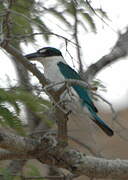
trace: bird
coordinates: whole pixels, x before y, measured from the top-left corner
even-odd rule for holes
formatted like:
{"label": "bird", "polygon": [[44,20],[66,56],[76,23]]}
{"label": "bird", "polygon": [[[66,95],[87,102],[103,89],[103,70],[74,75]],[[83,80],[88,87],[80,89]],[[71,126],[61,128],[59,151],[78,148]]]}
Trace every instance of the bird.
{"label": "bird", "polygon": [[[76,80],[82,80],[82,79],[78,73],[71,67],[67,64],[60,50],[53,47],[45,47],[36,51],[36,52],[25,55],[25,57],[29,60],[34,60],[39,62],[43,65],[44,69],[44,74],[45,78],[49,80],[49,82],[54,83],[62,82],[69,79]],[[106,124],[104,120],[101,119],[98,115],[98,110],[96,106],[94,104],[88,88],[83,87],[78,84],[71,84],[71,92],[69,96],[69,92],[68,89],[64,95],[64,92],[61,98],[68,99],[66,105],[65,105],[68,110],[75,114],[79,113],[88,114],[89,118],[100,127],[103,131],[105,133],[109,136],[113,136],[114,133],[112,129]],[[61,84],[54,87],[54,90],[59,90],[62,85]]]}

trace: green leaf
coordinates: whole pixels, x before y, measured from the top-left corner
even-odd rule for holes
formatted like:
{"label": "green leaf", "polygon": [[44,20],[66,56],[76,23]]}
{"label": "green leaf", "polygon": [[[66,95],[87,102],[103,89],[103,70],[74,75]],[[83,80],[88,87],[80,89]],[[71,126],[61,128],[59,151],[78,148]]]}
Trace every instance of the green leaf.
{"label": "green leaf", "polygon": [[7,91],[3,90],[5,89],[0,89],[0,103],[3,103],[7,102],[11,104],[15,110],[18,115],[19,115],[20,111],[19,105],[18,104],[15,100],[15,99],[12,95],[12,94]]}
{"label": "green leaf", "polygon": [[82,21],[78,21],[78,23],[82,26],[86,33],[87,31],[88,33],[88,30],[85,25]]}
{"label": "green leaf", "polygon": [[11,174],[11,173],[8,169],[4,169],[2,170],[3,178],[1,179],[6,180],[14,180],[14,178]]}
{"label": "green leaf", "polygon": [[100,9],[96,9],[94,10],[104,18],[109,19],[107,14],[103,9],[99,8]]}
{"label": "green leaf", "polygon": [[33,33],[33,29],[30,22],[21,14],[22,15],[18,14],[20,15],[14,14],[12,14],[12,30],[11,28],[13,35],[18,35],[16,34],[23,35],[26,33],[30,34]]}
{"label": "green leaf", "polygon": [[22,0],[18,0],[16,1],[14,2],[16,3],[13,3],[12,9],[16,11],[16,12],[23,13],[25,15],[29,16],[30,18],[31,14],[31,10],[30,12],[31,8],[33,8],[33,5],[37,3],[34,2],[34,0],[28,0],[30,1]]}
{"label": "green leaf", "polygon": [[90,26],[93,31],[95,32],[96,31],[96,27],[93,19],[88,13],[82,12],[81,13],[81,14],[85,20]]}
{"label": "green leaf", "polygon": [[16,101],[21,102],[27,106],[31,111],[32,112],[33,112],[46,123],[48,127],[51,127],[53,124],[54,123],[50,121],[49,122],[48,117],[46,112],[51,108],[51,103],[49,101],[39,97],[27,91],[23,90],[19,88],[18,87],[15,91],[15,94],[14,92],[11,94],[12,96],[15,100]]}
{"label": "green leaf", "polygon": [[106,92],[106,87],[100,79],[96,79],[94,80],[93,80],[92,84],[93,86],[101,89],[101,90]]}
{"label": "green leaf", "polygon": [[18,133],[23,134],[24,134],[24,132],[21,121],[16,115],[3,105],[0,105],[0,118],[1,116],[0,120],[0,124],[4,126],[8,126],[16,130]]}
{"label": "green leaf", "polygon": [[[28,165],[29,171],[26,173],[30,176],[41,176],[41,174],[39,170],[40,169],[35,166],[31,164]],[[46,180],[43,178],[37,178],[40,180]]]}
{"label": "green leaf", "polygon": [[51,9],[48,9],[48,12],[52,14],[57,17],[57,18],[61,20],[61,22],[65,23],[69,28],[71,27],[71,23],[67,21],[67,20],[64,16],[64,14],[60,13],[62,12],[59,12],[53,8],[49,8]]}
{"label": "green leaf", "polygon": [[3,3],[0,3],[0,14],[1,12],[2,11],[3,11],[5,7]]}
{"label": "green leaf", "polygon": [[[42,34],[42,37],[47,41],[49,41],[49,37],[50,35],[49,34],[50,30],[49,29],[45,24],[40,18],[41,17],[36,16],[38,17],[33,18],[33,22],[35,22],[36,27],[43,33],[45,34]],[[33,24],[34,26],[34,23]],[[37,24],[36,25],[36,23],[37,23]]]}
{"label": "green leaf", "polygon": [[15,93],[12,93],[12,97],[16,98],[15,99],[15,100],[20,101],[27,105],[33,112],[38,112],[36,113],[41,112],[42,112],[49,108],[51,105],[49,101],[42,98],[39,98],[35,95],[30,93],[30,92],[19,89],[16,89]]}
{"label": "green leaf", "polygon": [[[47,114],[46,112],[51,108],[51,104],[49,101],[35,95],[27,91],[23,90],[19,88],[14,88],[16,89],[5,91],[4,89],[0,89],[0,115],[2,118],[2,120],[0,122],[2,125],[6,126],[6,125],[14,129],[21,131],[22,129],[22,125],[21,121],[18,117],[15,112],[10,111],[10,109],[13,105],[14,110],[20,112],[20,106],[19,102],[23,103],[24,104],[41,119],[50,127],[54,124],[52,122],[48,120]],[[18,114],[19,116],[19,113]]]}
{"label": "green leaf", "polygon": [[75,7],[73,2],[68,3],[66,4],[67,8],[66,6],[66,12],[73,16],[75,15],[76,11],[76,7]]}

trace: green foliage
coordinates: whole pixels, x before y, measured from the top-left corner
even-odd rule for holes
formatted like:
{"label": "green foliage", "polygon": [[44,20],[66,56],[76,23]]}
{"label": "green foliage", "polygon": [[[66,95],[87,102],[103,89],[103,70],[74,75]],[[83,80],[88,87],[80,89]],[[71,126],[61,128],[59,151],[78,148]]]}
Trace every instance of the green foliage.
{"label": "green foliage", "polygon": [[49,121],[47,117],[47,113],[45,112],[49,111],[49,110],[51,107],[51,103],[47,100],[39,97],[35,95],[30,93],[30,92],[22,90],[23,89],[18,88],[18,90],[17,88],[14,94],[12,92],[12,97],[16,100],[14,101],[19,101],[23,103],[33,112],[46,123],[48,127],[51,127],[53,124],[53,122]]}
{"label": "green foliage", "polygon": [[[31,164],[28,165],[29,171],[26,173],[30,176],[41,176],[41,175],[39,170],[40,169],[35,166]],[[46,180],[43,178],[37,178],[40,180]]]}
{"label": "green foliage", "polygon": [[104,86],[103,82],[99,79],[94,79],[96,80],[93,80],[92,84],[95,88],[96,87],[101,89],[99,90],[106,91],[106,86]]}
{"label": "green foliage", "polygon": [[7,125],[12,128],[16,130],[21,134],[21,133],[23,134],[22,124],[20,118],[19,120],[18,116],[15,115],[15,113],[11,112],[8,107],[7,109],[4,105],[0,105],[0,118],[1,116],[0,120],[0,124],[4,126],[8,126]]}
{"label": "green foliage", "polygon": [[15,93],[11,93],[12,97],[16,100],[14,101],[20,101],[27,105],[27,108],[28,106],[31,110],[32,111],[37,113],[38,114],[39,112],[43,112],[42,113],[47,110],[48,110],[48,109],[51,105],[49,101],[42,98],[40,98],[35,95],[30,93],[30,92],[22,90],[23,89],[17,88],[15,91]]}
{"label": "green foliage", "polygon": [[9,169],[5,168],[1,168],[0,171],[0,172],[2,176],[2,178],[0,179],[5,180],[22,180],[22,178],[21,177],[17,175],[18,176],[14,175],[16,176],[11,175],[11,171],[10,173]]}
{"label": "green foliage", "polygon": [[34,4],[36,4],[34,0],[28,0],[30,1],[22,0],[19,0],[15,1],[15,3],[13,5],[12,9],[17,12],[22,13],[25,15],[26,15],[30,16],[31,8],[32,8]]}
{"label": "green foliage", "polygon": [[3,10],[4,9],[4,5],[1,3],[0,4],[0,10]]}
{"label": "green foliage", "polygon": [[[28,40],[28,37],[26,42],[26,39],[22,37],[27,34],[27,35],[30,34],[30,35],[34,33],[34,27],[38,28],[42,33],[47,31],[49,30],[48,28],[42,20],[40,20],[40,17],[37,11],[36,10],[36,6],[38,3],[33,0],[25,1],[27,0],[17,0],[16,2],[15,0],[11,8],[10,17],[10,27],[11,25],[10,32],[10,36],[12,36],[13,44],[17,43],[18,40],[19,42],[19,43],[24,40],[25,44],[27,42],[34,42],[35,40],[34,36],[30,36]],[[4,2],[0,4],[0,13],[5,12],[5,10],[6,6]],[[41,35],[47,42],[49,39],[48,34],[45,33]],[[5,34],[7,31],[6,24],[4,24],[5,27],[3,28]],[[22,38],[19,37],[21,36]]]}
{"label": "green foliage", "polygon": [[53,14],[53,16],[57,17],[59,20],[65,24],[66,24],[67,27],[71,28],[71,23],[69,22],[68,21],[64,16],[62,12],[60,12],[53,8],[49,8],[48,11],[50,14]]}
{"label": "green foliage", "polygon": [[75,15],[77,8],[74,4],[74,2],[72,1],[70,2],[65,4],[65,8],[66,12],[72,16],[76,16]]}
{"label": "green foliage", "polygon": [[[78,20],[79,24],[80,25],[84,27],[85,31],[87,31],[87,29],[84,24],[84,21],[89,24],[89,25],[92,31],[93,30],[95,33],[96,31],[96,27],[93,17],[93,15],[95,11],[95,9],[93,9],[93,12],[91,6],[89,6],[87,2],[83,0],[82,0],[77,3],[74,2],[76,1],[69,1],[61,0],[62,4],[63,2],[64,7],[64,11],[63,15],[61,12],[60,16],[64,15],[63,16],[64,18],[65,14],[67,14],[72,17],[75,18],[75,14],[77,13],[77,15],[82,15],[82,19],[80,16]],[[99,12],[102,12],[102,8],[101,11]],[[98,9],[97,10],[98,12]]]}
{"label": "green foliage", "polygon": [[17,14],[13,13],[11,17],[12,17],[12,34],[15,35],[19,34],[20,35],[29,34],[33,33],[33,31],[32,26],[29,25],[31,24],[29,24],[27,19],[23,16],[21,14]]}
{"label": "green foliage", "polygon": [[[33,0],[25,1],[27,0],[17,0],[16,2],[15,0],[11,8],[10,17],[11,34],[13,38],[13,44],[17,43],[17,39],[19,42],[23,41],[23,36],[27,34],[33,34],[35,28],[39,30],[42,34],[42,37],[47,41],[49,41],[50,33],[48,32],[52,31],[51,26],[49,30],[49,25],[47,21],[47,17],[44,21],[43,15],[47,14],[51,14],[54,17],[58,18],[61,22],[65,24],[67,28],[67,30],[73,31],[72,24],[72,22],[70,18],[68,20],[67,15],[73,18],[73,21],[75,18],[75,14],[82,15],[82,18],[78,19],[78,21],[79,25],[84,27],[85,31],[87,31],[87,29],[84,24],[84,22],[88,23],[92,30],[95,32],[96,30],[95,21],[94,23],[93,15],[96,15],[96,13],[102,16],[102,18],[107,18],[107,13],[100,8],[98,8],[94,9],[89,3],[89,1],[81,0],[79,2],[70,0],[63,0],[57,1],[57,0],[48,7],[46,9],[45,4],[46,3],[41,2],[37,2]],[[0,5],[0,13],[5,12],[6,4],[7,3],[1,2]],[[28,39],[24,38],[24,42],[33,42],[35,41],[35,37],[30,35]],[[6,32],[7,28],[4,28],[4,32]],[[22,38],[19,37],[21,36]]]}
{"label": "green foliage", "polygon": [[[23,130],[21,121],[18,116],[20,111],[20,109],[17,103],[9,93],[3,89],[0,89],[0,123],[2,126],[6,126],[10,127],[14,129],[21,134],[24,134],[24,130]],[[14,111],[10,110],[12,109],[13,106]]]}
{"label": "green foliage", "polygon": [[108,15],[107,14],[103,9],[99,8],[94,10],[99,14],[99,16],[100,14],[102,18],[104,18],[108,19]]}
{"label": "green foliage", "polygon": [[82,12],[81,13],[81,14],[86,22],[90,25],[91,29],[95,32],[96,31],[96,27],[93,19],[88,13]]}
{"label": "green foliage", "polygon": [[11,104],[12,107],[13,105],[13,107],[18,115],[19,115],[20,110],[18,105],[16,101],[15,101],[13,96],[10,95],[10,93],[7,93],[9,92],[1,88],[0,91],[0,103],[2,103],[7,102]]}
{"label": "green foliage", "polygon": [[47,118],[46,113],[43,112],[46,112],[51,106],[51,105],[49,101],[42,98],[35,96],[37,95],[32,94],[29,92],[22,90],[19,88],[14,88],[16,89],[5,91],[7,90],[1,89],[0,90],[0,124],[3,126],[9,127],[15,129],[18,133],[23,134],[24,134],[23,121],[21,120],[19,115],[21,106],[19,102],[23,103],[24,104],[33,112],[39,117],[43,120],[47,121],[46,123],[51,127],[52,125]]}
{"label": "green foliage", "polygon": [[14,180],[14,178],[15,177],[11,176],[11,173],[8,169],[4,168],[6,169],[2,169],[2,172],[3,178],[1,179],[6,180]]}
{"label": "green foliage", "polygon": [[38,29],[39,29],[40,32],[43,32],[42,36],[46,41],[50,41],[49,40],[50,35],[49,34],[50,30],[40,18],[39,16],[35,16],[37,17],[33,18],[33,25],[35,25],[36,24]]}

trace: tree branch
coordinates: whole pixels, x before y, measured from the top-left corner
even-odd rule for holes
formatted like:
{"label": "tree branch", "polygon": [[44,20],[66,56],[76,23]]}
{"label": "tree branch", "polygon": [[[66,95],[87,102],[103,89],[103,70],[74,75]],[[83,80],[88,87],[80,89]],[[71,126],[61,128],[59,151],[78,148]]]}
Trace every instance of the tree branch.
{"label": "tree branch", "polygon": [[11,33],[11,22],[10,13],[10,9],[11,9],[13,4],[13,0],[8,0],[7,5],[7,7],[5,9],[5,14],[3,16],[3,23],[2,21],[3,26],[3,30],[5,31],[4,35],[5,43],[8,44],[10,39]]}
{"label": "tree branch", "polygon": [[4,149],[0,149],[0,160],[8,160],[21,159],[28,159],[31,157],[28,157],[28,155],[24,153],[20,153],[12,152],[9,151]]}
{"label": "tree branch", "polygon": [[104,56],[98,61],[90,66],[84,74],[83,76],[86,81],[88,82],[92,81],[92,80],[97,73],[104,68],[120,59],[120,58],[124,57],[128,55],[128,28],[124,34],[120,34],[118,40],[113,48],[110,53]]}
{"label": "tree branch", "polygon": [[109,105],[107,106],[109,106],[112,113],[112,120],[116,120],[117,116],[117,114],[112,104],[100,95],[96,93],[93,92],[92,94],[100,99],[107,104]]}
{"label": "tree branch", "polygon": [[78,36],[78,24],[77,9],[77,5],[76,7],[74,3],[74,12],[75,10],[74,14],[75,12],[74,17],[74,36],[76,44],[77,57],[79,62],[79,71],[81,75],[83,71],[83,66],[81,56],[80,50],[80,46]]}
{"label": "tree branch", "polygon": [[24,152],[24,153],[34,149],[36,147],[34,146],[38,144],[38,142],[32,139],[25,137],[20,136],[7,132],[6,132],[1,129],[0,130],[0,147],[13,152]]}
{"label": "tree branch", "polygon": [[[41,153],[46,153],[46,154],[42,159],[42,155],[38,153],[38,155],[37,155],[39,160],[44,163],[46,162],[56,166],[68,169],[68,170],[74,174],[81,175],[85,175],[89,177],[102,178],[111,178],[116,179],[120,177],[120,179],[124,179],[123,180],[128,178],[128,160],[118,160],[120,159],[114,160],[107,160],[102,158],[98,158],[87,156],[84,154],[78,151],[67,147],[60,153],[58,153],[57,148],[57,142],[55,138],[49,133],[48,135],[48,133],[42,138],[42,142],[44,150],[42,149]],[[48,157],[49,159],[51,161],[48,161],[48,159],[44,159],[45,156],[45,158]],[[46,143],[47,141],[47,145]]]}
{"label": "tree branch", "polygon": [[[65,168],[70,171],[70,172],[79,176],[81,175],[85,175],[91,178],[95,177],[96,178],[109,178],[116,179],[121,178],[119,179],[127,180],[128,178],[128,160],[122,160],[118,159],[114,160],[109,160],[102,158],[98,158],[87,156],[85,154],[78,151],[74,149],[67,147],[60,150],[62,151],[58,153],[58,142],[56,138],[50,133],[45,134],[40,140],[41,141],[33,140],[33,141],[39,143],[33,143],[33,145],[31,145],[31,139],[27,138],[27,144],[25,138],[18,136],[14,139],[15,135],[11,133],[7,134],[8,133],[1,133],[0,131],[0,137],[3,137],[2,139],[0,138],[0,147],[4,147],[2,146],[7,142],[6,140],[8,135],[8,146],[3,146],[7,149],[11,149],[11,152],[14,148],[14,154],[16,149],[17,150],[21,152],[21,158],[20,156],[17,158],[22,159],[23,149],[25,149],[25,153],[29,154],[29,158],[36,159],[40,161],[45,164],[54,165],[61,168]],[[22,147],[21,150],[19,150],[19,146]],[[11,142],[15,139],[14,143]],[[30,144],[29,148],[28,144]],[[15,148],[12,147],[15,146]]]}

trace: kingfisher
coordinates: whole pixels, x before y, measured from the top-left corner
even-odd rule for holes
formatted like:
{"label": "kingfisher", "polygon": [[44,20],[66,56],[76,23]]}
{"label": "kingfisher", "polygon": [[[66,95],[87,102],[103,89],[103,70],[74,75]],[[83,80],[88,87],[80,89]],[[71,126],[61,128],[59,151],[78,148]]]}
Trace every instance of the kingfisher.
{"label": "kingfisher", "polygon": [[[39,62],[43,65],[44,69],[44,75],[47,80],[51,83],[55,83],[62,82],[65,80],[69,79],[78,80],[82,80],[82,79],[78,73],[66,63],[60,50],[57,49],[52,47],[44,47],[33,53],[26,55],[25,57],[30,60],[34,60]],[[81,86],[77,84],[72,84],[70,88],[71,88],[71,94],[68,89],[65,96],[64,94],[63,97],[67,98],[66,108],[71,111],[71,113],[77,114],[79,113],[88,114],[89,118],[99,126],[108,136],[112,136],[114,133],[112,129],[97,115],[98,111],[98,110],[94,104],[90,95],[89,89]],[[58,84],[55,88],[57,91],[62,85]]]}

